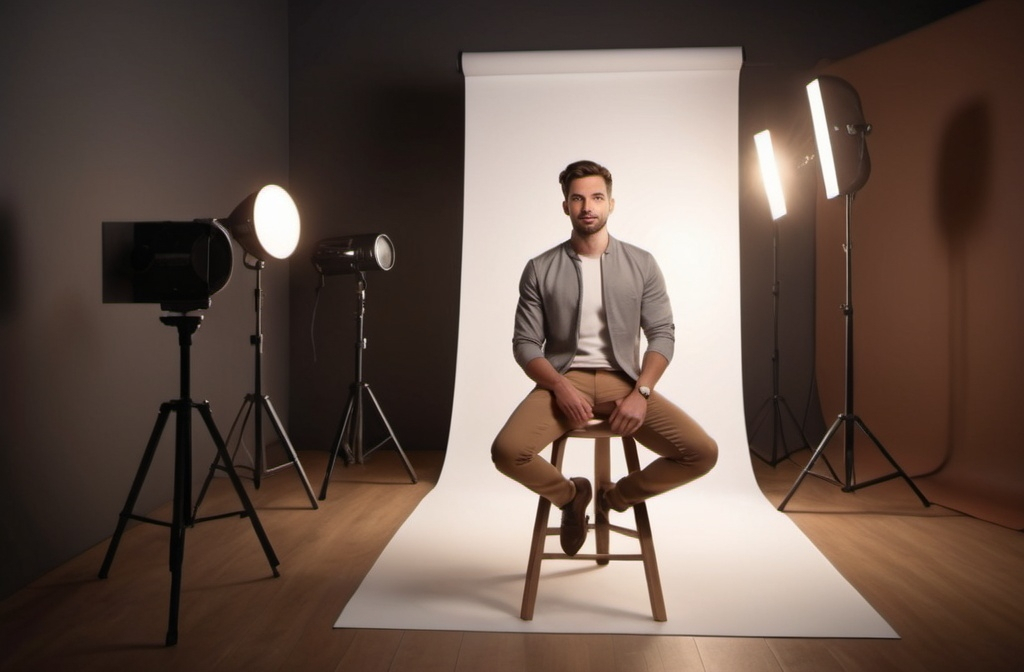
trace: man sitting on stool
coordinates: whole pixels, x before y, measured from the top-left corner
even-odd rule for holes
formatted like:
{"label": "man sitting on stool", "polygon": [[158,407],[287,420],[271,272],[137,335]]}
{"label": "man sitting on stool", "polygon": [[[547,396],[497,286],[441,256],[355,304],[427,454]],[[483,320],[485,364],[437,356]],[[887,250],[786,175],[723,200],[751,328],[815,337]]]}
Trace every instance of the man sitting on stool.
{"label": "man sitting on stool", "polygon": [[[514,359],[537,385],[514,410],[492,445],[492,457],[497,469],[562,509],[560,544],[567,555],[575,555],[586,541],[588,526],[587,506],[594,495],[588,478],[567,478],[538,454],[565,432],[585,426],[593,418],[606,419],[614,433],[629,435],[660,456],[642,470],[625,476],[616,483],[597,484],[599,506],[619,511],[707,474],[717,462],[718,446],[697,422],[654,390],[674,351],[674,322],[663,276],[652,254],[610,236],[605,226],[614,206],[611,173],[590,160],[571,163],[559,176],[564,198],[563,209],[573,226],[570,239],[529,261],[521,277],[513,340]],[[649,343],[641,364],[639,356],[640,329]]]}

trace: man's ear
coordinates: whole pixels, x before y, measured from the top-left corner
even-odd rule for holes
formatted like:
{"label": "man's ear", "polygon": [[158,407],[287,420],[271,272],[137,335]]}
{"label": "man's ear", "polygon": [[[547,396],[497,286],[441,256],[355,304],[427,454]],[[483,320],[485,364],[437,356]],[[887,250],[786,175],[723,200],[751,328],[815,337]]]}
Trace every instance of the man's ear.
{"label": "man's ear", "polygon": [[562,205],[563,211],[567,216],[570,215],[570,212],[567,200],[563,200]]}
{"label": "man's ear", "polygon": [[615,203],[615,199],[613,198],[609,198],[609,214],[613,212],[614,211]]}

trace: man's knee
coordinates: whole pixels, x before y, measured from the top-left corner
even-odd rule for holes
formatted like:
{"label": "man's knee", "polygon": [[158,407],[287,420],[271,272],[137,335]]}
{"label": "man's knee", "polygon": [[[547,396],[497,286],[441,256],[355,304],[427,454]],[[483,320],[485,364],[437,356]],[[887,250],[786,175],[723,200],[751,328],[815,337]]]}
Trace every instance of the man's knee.
{"label": "man's knee", "polygon": [[717,463],[719,454],[719,448],[717,442],[712,438],[709,435],[696,450],[698,457],[693,466],[703,475],[711,471]]}
{"label": "man's knee", "polygon": [[531,450],[531,446],[525,446],[519,441],[510,440],[500,434],[491,445],[491,459],[497,469],[502,473],[509,475],[518,468],[529,464],[533,459],[537,451]]}
{"label": "man's knee", "polygon": [[501,472],[507,474],[514,469],[516,465],[520,460],[520,451],[499,436],[492,444],[491,449],[491,459],[496,468]]}
{"label": "man's knee", "polygon": [[502,467],[503,464],[507,463],[507,452],[503,443],[501,443],[499,439],[495,439],[491,447],[491,458],[492,462],[499,471],[504,471]]}

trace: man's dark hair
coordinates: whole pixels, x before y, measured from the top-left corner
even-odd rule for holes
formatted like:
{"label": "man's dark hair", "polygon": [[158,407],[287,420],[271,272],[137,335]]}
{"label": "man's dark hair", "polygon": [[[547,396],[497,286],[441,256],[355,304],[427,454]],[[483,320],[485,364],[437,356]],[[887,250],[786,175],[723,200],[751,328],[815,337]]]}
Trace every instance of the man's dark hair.
{"label": "man's dark hair", "polygon": [[563,197],[567,198],[570,185],[574,180],[595,175],[600,176],[604,179],[609,198],[612,190],[612,176],[609,170],[603,166],[593,161],[587,160],[580,160],[570,164],[559,174],[559,182],[561,185]]}

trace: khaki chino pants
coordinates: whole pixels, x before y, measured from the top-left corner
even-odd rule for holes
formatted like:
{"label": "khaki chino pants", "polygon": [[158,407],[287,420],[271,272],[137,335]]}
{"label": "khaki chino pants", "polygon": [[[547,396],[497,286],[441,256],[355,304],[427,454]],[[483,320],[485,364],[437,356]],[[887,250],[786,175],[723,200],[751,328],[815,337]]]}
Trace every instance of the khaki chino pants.
{"label": "khaki chino pants", "polygon": [[[635,440],[660,456],[642,470],[623,477],[607,495],[610,505],[622,509],[696,479],[710,471],[717,461],[718,448],[716,443],[694,419],[654,390],[649,400],[644,424],[633,436]],[[557,406],[553,393],[537,386],[514,410],[492,445],[492,458],[498,470],[561,508],[573,498],[574,488],[566,476],[538,454],[573,427]],[[596,417],[605,418],[614,408],[614,401],[623,398],[632,391],[635,382],[619,371],[574,369],[565,376],[593,405]]]}

